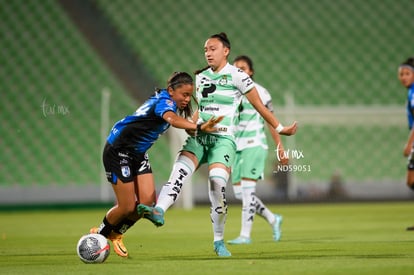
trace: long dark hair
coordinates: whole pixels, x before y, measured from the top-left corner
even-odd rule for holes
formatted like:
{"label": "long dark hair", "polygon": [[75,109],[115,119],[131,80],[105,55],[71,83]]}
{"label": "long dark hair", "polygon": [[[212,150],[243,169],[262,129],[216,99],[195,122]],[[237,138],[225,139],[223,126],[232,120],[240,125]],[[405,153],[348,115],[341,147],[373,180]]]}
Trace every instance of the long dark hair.
{"label": "long dark hair", "polygon": [[[168,78],[167,83],[167,89],[171,87],[174,91],[177,88],[181,87],[182,85],[189,84],[193,85],[193,80],[192,76],[185,72],[175,72]],[[183,109],[179,109],[178,112],[179,115],[185,118],[188,118],[192,116],[193,112],[191,102]],[[196,103],[197,105],[197,101],[193,95],[192,94],[192,98]]]}
{"label": "long dark hair", "polygon": [[404,65],[410,66],[414,68],[414,57],[409,57],[408,59],[401,64],[401,66],[405,66]]}
{"label": "long dark hair", "polygon": [[252,73],[252,74],[251,78],[253,79],[254,72],[253,63],[252,59],[249,56],[245,55],[240,55],[235,58],[234,57],[233,63],[237,62],[238,61],[242,61],[246,62],[248,66]]}
{"label": "long dark hair", "polygon": [[[221,33],[211,35],[209,38],[215,38],[221,41],[224,47],[228,47],[226,48],[231,49],[231,44],[228,38],[226,33],[222,32],[219,32]],[[194,73],[196,75],[208,69],[211,66],[207,66],[201,69],[196,70]]]}

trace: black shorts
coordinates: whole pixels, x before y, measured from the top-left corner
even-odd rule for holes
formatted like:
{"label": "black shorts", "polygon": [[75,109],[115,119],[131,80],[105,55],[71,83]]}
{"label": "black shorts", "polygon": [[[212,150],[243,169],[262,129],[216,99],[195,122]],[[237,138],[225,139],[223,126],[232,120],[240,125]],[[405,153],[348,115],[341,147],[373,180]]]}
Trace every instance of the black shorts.
{"label": "black shorts", "polygon": [[103,153],[103,163],[105,168],[106,176],[109,182],[113,184],[117,184],[117,179],[121,180],[123,183],[132,182],[137,175],[152,173],[152,172],[147,153],[139,154],[132,152],[128,150],[114,148],[113,146],[107,143],[105,146]]}

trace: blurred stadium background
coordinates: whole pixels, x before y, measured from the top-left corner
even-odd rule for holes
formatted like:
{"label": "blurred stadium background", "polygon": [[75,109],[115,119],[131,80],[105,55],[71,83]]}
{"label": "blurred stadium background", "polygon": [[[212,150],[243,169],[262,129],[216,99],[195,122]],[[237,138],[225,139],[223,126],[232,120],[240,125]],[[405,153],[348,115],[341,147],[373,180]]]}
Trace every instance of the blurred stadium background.
{"label": "blurred stadium background", "polygon": [[[414,4],[413,0],[256,0],[210,0],[145,0],[124,1],[118,0],[0,0],[0,77],[1,103],[0,205],[112,201],[112,192],[103,177],[101,155],[103,138],[114,122],[131,113],[157,86],[162,88],[172,71],[193,71],[204,66],[203,43],[209,35],[225,31],[233,44],[230,59],[242,53],[253,57],[256,72],[255,79],[272,93],[277,114],[285,124],[298,120],[300,127],[296,137],[284,138],[285,148],[303,154],[302,158],[292,158],[291,163],[311,170],[292,173],[273,173],[276,157],[270,150],[264,184],[260,185],[258,192],[268,201],[328,199],[408,199],[413,197],[404,182],[406,161],[402,156],[402,149],[408,135],[404,108],[406,91],[397,81],[397,67],[406,58],[413,55],[413,24]],[[170,139],[177,134],[169,131],[149,152],[158,188],[167,181],[175,154],[170,149]],[[201,170],[194,178],[192,184],[195,203],[207,200],[205,173]]]}

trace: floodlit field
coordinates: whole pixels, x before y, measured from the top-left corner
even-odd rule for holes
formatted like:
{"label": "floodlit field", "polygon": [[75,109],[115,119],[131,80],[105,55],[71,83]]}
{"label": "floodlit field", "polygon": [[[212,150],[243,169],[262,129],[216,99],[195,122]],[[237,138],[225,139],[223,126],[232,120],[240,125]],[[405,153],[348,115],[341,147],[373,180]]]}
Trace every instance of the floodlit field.
{"label": "floodlit field", "polygon": [[[385,274],[414,274],[414,232],[405,231],[406,226],[414,225],[414,202],[390,202],[386,203],[302,204],[271,205],[271,209],[284,216],[282,240],[278,243],[273,242],[271,228],[258,216],[254,225],[251,245],[239,246],[227,246],[234,256],[230,258],[218,258],[213,251],[211,226],[208,207],[198,207],[191,211],[172,209],[166,214],[166,224],[160,228],[156,228],[149,222],[144,220],[136,224],[125,236],[125,243],[131,255],[128,259],[119,258],[113,251],[105,263],[92,265],[81,262],[76,255],[76,243],[81,235],[88,232],[89,227],[96,225],[101,221],[106,209],[81,210],[0,211],[0,274],[176,274]],[[226,227],[226,240],[237,237],[240,227],[240,205],[231,205]]]}

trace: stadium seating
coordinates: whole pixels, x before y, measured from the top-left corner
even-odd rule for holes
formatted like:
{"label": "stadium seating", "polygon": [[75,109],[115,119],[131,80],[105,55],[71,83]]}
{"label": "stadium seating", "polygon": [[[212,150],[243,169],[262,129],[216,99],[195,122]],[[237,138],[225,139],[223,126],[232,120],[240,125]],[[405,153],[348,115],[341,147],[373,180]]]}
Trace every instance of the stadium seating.
{"label": "stadium seating", "polygon": [[1,18],[2,18],[1,31],[2,65],[0,79],[0,88],[2,92],[2,152],[1,157],[2,185],[50,185],[99,183],[101,171],[101,153],[100,116],[101,94],[103,88],[112,91],[111,111],[111,121],[118,119],[127,111],[133,112],[136,104],[131,104],[124,91],[66,16],[64,12],[55,1],[2,1]]}
{"label": "stadium seating", "polygon": [[[404,107],[405,91],[396,78],[398,64],[412,54],[412,48],[406,39],[411,35],[409,29],[403,26],[411,24],[411,14],[413,7],[409,1],[360,1],[356,0],[286,1],[216,1],[166,1],[161,4],[157,1],[134,1],[128,6],[122,1],[98,0],[101,9],[121,32],[140,57],[159,80],[173,70],[193,71],[205,65],[203,54],[203,43],[209,35],[223,31],[227,33],[232,43],[231,59],[240,54],[250,55],[254,59],[256,74],[255,79],[271,91],[275,106],[285,105],[285,94],[293,97],[297,108],[304,106],[365,106],[369,107],[381,105]],[[349,127],[335,126],[334,120],[329,126],[302,124],[294,144],[305,150],[307,157],[303,162],[313,164],[312,173],[297,173],[297,177],[304,182],[311,180],[328,181],[333,173],[339,170],[347,180],[375,180],[402,179],[405,161],[400,151],[393,148],[403,145],[407,132],[403,112],[399,123],[389,126],[397,129],[390,131],[390,127],[353,127],[351,121]],[[379,147],[391,153],[385,157],[380,157]],[[270,160],[267,169],[271,174],[273,164]],[[383,118],[378,114],[378,121]]]}
{"label": "stadium seating", "polygon": [[[404,109],[405,89],[397,82],[396,67],[408,56],[414,54],[409,39],[412,35],[411,25],[414,8],[410,0],[374,0],[304,1],[262,0],[253,2],[248,0],[174,1],[141,1],[97,0],[96,3],[159,83],[164,83],[167,76],[174,71],[193,71],[204,66],[203,43],[209,35],[223,31],[227,33],[232,43],[231,59],[240,54],[248,54],[255,60],[256,80],[272,92],[276,108],[284,108],[286,93],[295,99],[296,109],[304,106],[400,106]],[[1,185],[60,185],[99,184],[102,165],[101,160],[100,108],[102,90],[111,90],[110,125],[134,109],[138,103],[131,99],[103,62],[88,44],[57,2],[52,0],[5,1],[1,0],[0,48],[0,89],[2,93],[2,153],[0,157]],[[389,126],[351,126],[336,126],[333,121],[330,126],[306,124],[302,125],[293,145],[305,151],[306,157],[303,161],[312,165],[312,173],[296,174],[300,181],[327,181],[338,168],[346,179],[365,181],[400,180],[404,177],[404,162],[401,152],[407,133],[405,118],[402,114],[400,124]],[[150,155],[158,185],[167,179],[171,164],[164,165],[168,142],[164,139],[155,145]],[[271,158],[267,170],[271,173]]]}

